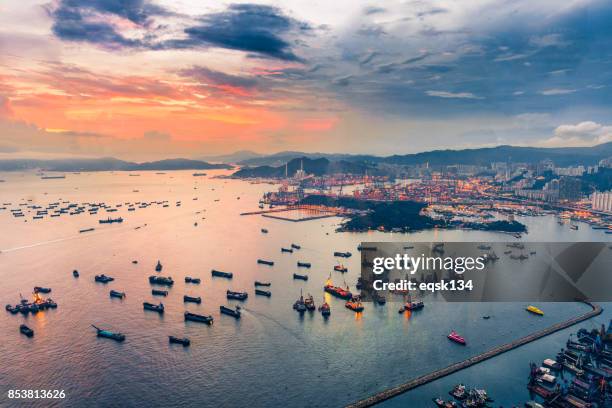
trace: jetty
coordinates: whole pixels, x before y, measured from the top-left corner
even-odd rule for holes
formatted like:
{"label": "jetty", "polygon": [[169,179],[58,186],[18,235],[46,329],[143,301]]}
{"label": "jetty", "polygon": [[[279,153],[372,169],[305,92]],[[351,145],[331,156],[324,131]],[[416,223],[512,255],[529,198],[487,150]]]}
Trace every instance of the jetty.
{"label": "jetty", "polygon": [[[340,208],[334,208],[317,205],[305,205],[302,204],[298,205],[288,205],[284,207],[264,210],[240,213],[241,216],[252,215],[260,215],[264,217],[277,219],[286,221],[297,222],[314,220],[331,217],[344,216],[350,213],[350,211]],[[280,213],[293,211],[300,210],[306,212],[307,215],[297,218],[289,217],[278,214]]]}
{"label": "jetty", "polygon": [[587,301],[583,301],[593,309],[588,312],[553,325],[508,343],[496,347],[477,355],[424,375],[420,376],[402,384],[387,389],[376,394],[356,402],[347,405],[347,408],[361,408],[370,407],[418,387],[459,371],[534,341],[584,321],[601,314],[603,310],[601,306]]}

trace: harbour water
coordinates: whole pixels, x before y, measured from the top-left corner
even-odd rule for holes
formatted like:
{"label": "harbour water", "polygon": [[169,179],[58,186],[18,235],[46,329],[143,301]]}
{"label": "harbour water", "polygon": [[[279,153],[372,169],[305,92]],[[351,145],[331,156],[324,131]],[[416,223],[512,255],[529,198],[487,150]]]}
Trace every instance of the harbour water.
{"label": "harbour water", "polygon": [[[121,172],[67,174],[65,179],[41,179],[33,173],[1,173],[0,202],[12,204],[0,212],[0,302],[17,304],[20,294],[29,297],[34,286],[50,287],[58,308],[26,317],[1,312],[0,373],[0,406],[22,406],[6,398],[8,389],[64,389],[65,400],[33,401],[32,407],[127,406],[131,407],[272,406],[341,406],[588,310],[586,305],[570,303],[542,304],[546,316],[538,317],[525,313],[523,303],[428,303],[424,310],[410,316],[397,314],[398,306],[390,302],[385,306],[367,305],[362,315],[346,310],[341,300],[326,298],[333,311],[327,321],[317,312],[300,317],[291,306],[301,293],[312,294],[318,306],[324,299],[322,287],[331,272],[335,284],[347,283],[354,289],[359,272],[358,244],[363,241],[507,241],[509,235],[479,231],[426,231],[412,234],[364,233],[335,233],[339,218],[292,222],[239,213],[257,210],[258,200],[271,185],[211,178],[224,172],[215,170],[206,177],[193,177],[192,172],[140,172],[137,178]],[[553,356],[568,338],[566,330],[383,403],[389,406],[432,406],[431,398],[446,393],[457,382],[486,388],[499,405],[510,406],[530,399],[526,387],[529,362]],[[610,241],[610,236],[581,223],[577,231],[558,225],[553,216],[518,218],[530,229],[524,241]],[[58,201],[124,204],[117,212],[71,215],[33,220],[31,214],[16,219],[8,211],[22,202],[43,206]],[[159,258],[163,265],[162,276],[172,276],[176,282],[167,298],[153,298],[148,280]],[[240,321],[219,313],[219,305],[238,304],[225,298],[226,289],[249,292]],[[91,324],[127,334],[123,343],[97,338]],[[183,321],[184,310],[215,317],[213,326]],[[333,251],[352,251],[353,257],[341,260],[349,273],[334,272]],[[253,281],[271,281],[271,298],[255,296]],[[468,338],[468,347],[460,347],[444,338],[452,328]],[[161,302],[167,307],[164,315],[143,311],[142,301]],[[128,212],[125,203],[168,200],[168,206],[154,205]],[[168,344],[168,335],[191,338],[191,348]],[[590,328],[612,317],[607,306],[603,315],[580,326]],[[232,280],[211,277],[211,268],[235,273]],[[17,327],[24,322],[36,332],[33,339],[20,335]],[[93,276],[103,273],[116,279],[107,285],[94,282]],[[202,296],[202,304],[183,304],[183,295]],[[121,224],[98,224],[98,219],[123,216]],[[125,299],[110,299],[110,289],[127,293]],[[293,243],[302,246],[292,254],[279,250]],[[201,278],[201,285],[185,284],[184,276]],[[293,280],[293,272],[309,274],[309,281]],[[313,263],[309,270],[296,268],[297,260]],[[257,258],[274,260],[274,266],[257,265]],[[81,273],[78,279],[71,275],[75,268]],[[95,231],[78,233],[92,227]]]}

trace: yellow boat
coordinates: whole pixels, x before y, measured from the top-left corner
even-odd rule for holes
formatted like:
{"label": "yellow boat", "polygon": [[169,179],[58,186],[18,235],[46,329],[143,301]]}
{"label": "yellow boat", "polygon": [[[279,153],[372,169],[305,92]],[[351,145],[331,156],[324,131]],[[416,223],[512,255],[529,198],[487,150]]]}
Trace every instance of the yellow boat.
{"label": "yellow boat", "polygon": [[534,306],[530,305],[525,309],[529,312],[538,315],[543,316],[544,314],[544,312],[538,308]]}

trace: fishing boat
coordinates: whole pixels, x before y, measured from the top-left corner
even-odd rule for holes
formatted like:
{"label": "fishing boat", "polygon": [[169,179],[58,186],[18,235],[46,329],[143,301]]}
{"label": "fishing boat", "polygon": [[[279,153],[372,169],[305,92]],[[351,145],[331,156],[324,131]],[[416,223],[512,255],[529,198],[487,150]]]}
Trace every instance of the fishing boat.
{"label": "fishing boat", "polygon": [[73,277],[78,278],[80,275],[78,271],[79,270],[73,270]]}
{"label": "fishing boat", "polygon": [[301,249],[301,246],[297,244],[293,243],[291,244],[291,248],[298,250]]}
{"label": "fishing boat", "polygon": [[269,291],[257,289],[255,289],[255,294],[258,295],[262,296],[271,297],[271,292]]}
{"label": "fishing boat", "polygon": [[238,306],[234,309],[221,305],[220,308],[220,313],[228,315],[233,317],[237,319],[241,317],[241,312]]}
{"label": "fishing boat", "polygon": [[211,270],[211,275],[214,277],[221,277],[229,279],[232,279],[233,277],[233,273],[228,272],[224,272],[216,270],[212,269],[214,270]]}
{"label": "fishing boat", "polygon": [[303,275],[295,273],[293,275],[293,279],[300,280],[308,281],[308,277],[307,275]]}
{"label": "fishing boat", "polygon": [[330,283],[329,283],[324,286],[324,291],[336,297],[347,300],[351,299],[353,297],[352,293],[347,289],[349,288],[345,289],[340,287],[334,286]]}
{"label": "fishing boat", "polygon": [[299,313],[303,313],[307,310],[302,293],[302,291],[300,297],[293,305],[293,309],[299,312]]}
{"label": "fishing boat", "polygon": [[162,303],[158,304],[158,305],[147,302],[143,302],[143,306],[144,310],[148,310],[156,312],[160,314],[163,314],[165,309],[163,304]]}
{"label": "fishing boat", "polygon": [[123,342],[124,341],[126,336],[125,335],[121,333],[117,333],[106,330],[101,329],[95,326],[95,325],[91,325],[96,329],[97,333],[98,338],[99,337],[108,338],[119,342]]}
{"label": "fishing boat", "polygon": [[201,301],[201,297],[194,297],[186,295],[184,295],[183,300],[184,298],[184,302],[188,302],[200,304],[202,300]]}
{"label": "fishing boat", "polygon": [[353,255],[349,252],[342,252],[338,251],[334,252],[334,254],[335,257],[339,257],[348,258],[352,256]]}
{"label": "fishing boat", "polygon": [[304,300],[304,302],[305,306],[308,311],[312,311],[316,310],[316,307],[314,301],[313,296],[309,294]]}
{"label": "fishing boat", "polygon": [[201,315],[188,312],[184,312],[184,317],[185,321],[191,321],[204,323],[209,325],[213,324],[214,320],[212,316]]}
{"label": "fishing boat", "polygon": [[453,331],[447,336],[450,340],[462,345],[466,345],[466,343],[465,339],[453,330]]}
{"label": "fishing boat", "polygon": [[34,335],[34,331],[30,328],[24,324],[21,324],[20,327],[20,332],[28,337],[33,337]]}
{"label": "fishing boat", "polygon": [[258,259],[257,262],[258,264],[262,264],[270,266],[273,266],[274,264],[274,262],[272,261],[260,259]]}
{"label": "fishing boat", "polygon": [[345,273],[349,270],[341,264],[338,265],[335,265],[333,269],[336,271],[340,272]]}
{"label": "fishing boat", "polygon": [[355,312],[362,312],[364,309],[364,307],[359,298],[360,297],[353,297],[345,303],[345,307]]}
{"label": "fishing boat", "polygon": [[267,287],[271,286],[271,283],[269,282],[254,281],[254,286],[260,286]]}
{"label": "fishing boat", "polygon": [[180,338],[173,336],[169,336],[169,343],[180,344],[184,346],[189,346],[190,344],[190,340],[187,338]]}
{"label": "fishing boat", "polygon": [[156,272],[160,272],[161,271],[163,267],[160,261],[158,259],[157,265],[156,263],[155,270]]}
{"label": "fishing boat", "polygon": [[200,284],[201,280],[199,278],[185,277],[185,283],[187,283]]}
{"label": "fishing boat", "polygon": [[152,289],[152,295],[159,296],[164,296],[164,297],[168,295],[168,291],[164,290]]}
{"label": "fishing boat", "polygon": [[244,292],[236,292],[228,290],[226,292],[227,299],[241,300],[242,301],[247,299],[248,297],[248,293]]}
{"label": "fishing boat", "polygon": [[154,276],[150,276],[148,281],[152,284],[162,285],[167,286],[173,286],[174,282],[172,278],[170,277]]}
{"label": "fishing boat", "polygon": [[49,293],[53,290],[51,288],[41,287],[36,286],[36,287],[33,288],[34,293]]}
{"label": "fishing boat", "polygon": [[281,247],[281,253],[293,253],[293,249],[291,248],[287,248]]}
{"label": "fishing boat", "polygon": [[110,293],[110,297],[113,298],[118,298],[122,299],[126,296],[124,292],[114,291],[116,290],[111,290]]}
{"label": "fishing boat", "polygon": [[330,316],[331,312],[331,310],[330,305],[326,302],[324,302],[319,308],[319,310],[324,318]]}
{"label": "fishing boat", "polygon": [[530,312],[530,313],[542,316],[544,315],[544,312],[538,308],[532,305],[529,305],[526,309],[526,311]]}
{"label": "fishing boat", "polygon": [[297,264],[298,267],[310,268],[311,267],[311,263],[307,262],[302,262],[298,261]]}
{"label": "fishing boat", "polygon": [[115,280],[114,279],[114,278],[101,274],[102,275],[97,275],[93,278],[96,282],[107,283]]}
{"label": "fishing boat", "polygon": [[264,228],[262,228],[261,231],[262,233],[267,234],[268,232],[268,230]]}

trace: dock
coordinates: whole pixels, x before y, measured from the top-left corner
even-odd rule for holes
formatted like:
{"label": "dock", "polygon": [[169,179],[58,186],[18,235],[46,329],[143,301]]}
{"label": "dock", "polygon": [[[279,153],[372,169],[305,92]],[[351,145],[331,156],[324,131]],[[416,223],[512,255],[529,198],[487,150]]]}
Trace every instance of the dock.
{"label": "dock", "polygon": [[[281,208],[276,208],[264,210],[240,213],[241,216],[252,215],[260,215],[264,217],[294,222],[306,221],[339,216],[344,216],[350,213],[349,211],[339,208],[333,208],[315,205],[288,205]],[[296,218],[286,217],[280,214],[284,212],[295,211],[298,210],[305,211],[310,214],[304,217]]]}
{"label": "dock", "polygon": [[359,401],[347,405],[347,408],[361,408],[370,407],[383,401],[390,399],[420,386],[437,380],[448,375],[452,374],[501,354],[519,347],[584,321],[601,314],[603,310],[601,306],[590,302],[585,303],[593,309],[588,312],[538,331],[516,340],[493,348],[480,354],[450,365],[446,367],[413,379],[394,387],[385,390]]}

